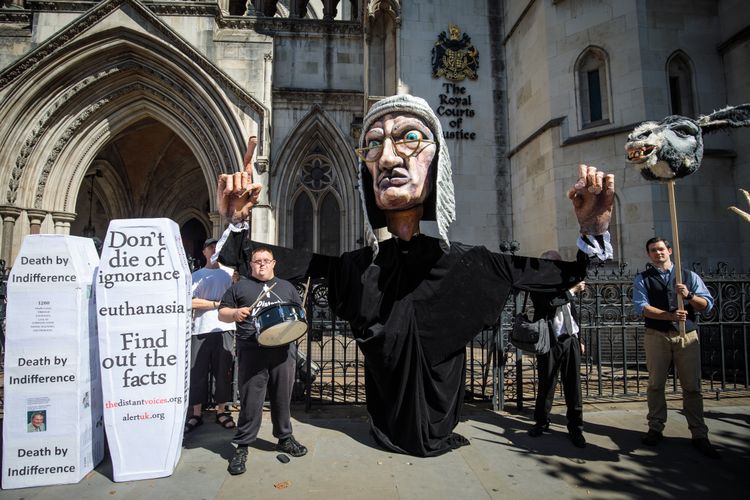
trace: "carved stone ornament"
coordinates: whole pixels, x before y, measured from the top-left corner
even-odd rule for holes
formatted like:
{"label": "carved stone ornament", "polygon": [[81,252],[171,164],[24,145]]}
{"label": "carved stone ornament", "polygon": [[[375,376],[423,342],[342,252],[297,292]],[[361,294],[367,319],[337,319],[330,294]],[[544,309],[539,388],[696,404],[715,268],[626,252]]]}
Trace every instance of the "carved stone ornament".
{"label": "carved stone ornament", "polygon": [[[44,61],[63,46],[70,42],[114,11],[124,5],[128,5],[152,23],[154,28],[163,34],[170,45],[186,55],[214,80],[233,92],[245,105],[263,117],[267,111],[263,105],[248,93],[236,82],[173,30],[151,10],[152,3],[147,6],[140,2],[133,0],[112,0],[105,2],[101,2],[71,23],[65,28],[23,57],[0,72],[0,89],[4,88],[14,81],[24,73]],[[182,7],[193,7],[198,5],[192,2],[182,3]]]}
{"label": "carved stone ornament", "polygon": [[367,16],[372,19],[374,19],[378,13],[388,13],[394,20],[399,27],[401,23],[401,16],[400,18],[401,11],[400,2],[397,0],[372,0],[367,6]]}
{"label": "carved stone ornament", "polygon": [[315,154],[307,157],[300,171],[300,179],[302,184],[312,191],[320,191],[325,189],[333,184],[335,172],[327,156],[320,154]]}
{"label": "carved stone ornament", "polygon": [[478,76],[478,51],[471,43],[471,39],[466,33],[462,34],[459,27],[451,23],[447,32],[441,32],[432,50],[432,58],[433,78],[443,77],[451,81],[462,81],[467,78],[471,80],[476,80]]}
{"label": "carved stone ornament", "polygon": [[256,159],[254,163],[255,170],[260,174],[262,174],[266,173],[269,169],[269,159],[266,157],[261,157]]}

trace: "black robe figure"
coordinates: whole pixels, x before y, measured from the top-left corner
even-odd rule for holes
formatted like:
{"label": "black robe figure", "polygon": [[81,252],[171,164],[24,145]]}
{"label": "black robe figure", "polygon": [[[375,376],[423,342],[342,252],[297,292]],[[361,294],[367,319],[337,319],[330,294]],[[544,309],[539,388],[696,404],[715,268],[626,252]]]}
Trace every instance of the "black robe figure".
{"label": "black robe figure", "polygon": [[[441,140],[439,154],[429,158],[432,171],[430,195],[425,203],[424,219],[437,220],[441,239],[416,234],[408,240],[394,238],[377,243],[370,227],[382,227],[384,217],[374,198],[372,176],[364,162],[360,162],[360,188],[367,214],[369,247],[331,257],[271,246],[278,261],[278,275],[288,278],[303,275],[328,278],[330,305],[337,316],[350,322],[356,339],[365,357],[365,384],[372,434],[382,446],[395,451],[420,456],[435,456],[468,443],[466,439],[452,431],[458,423],[464,397],[465,377],[465,347],[482,329],[495,323],[512,288],[545,293],[567,290],[584,278],[588,259],[581,251],[574,262],[552,261],[493,253],[484,248],[447,242],[447,228],[453,217],[452,184],[447,150]],[[442,138],[439,121],[424,100],[402,95],[388,98],[375,104],[365,118],[361,144],[369,146],[357,152],[367,154],[378,147],[378,142],[370,140],[369,127],[387,129],[392,144],[379,149],[384,158],[388,147],[405,159],[404,142],[410,141],[409,128],[384,126],[380,123],[399,113],[406,113],[426,123],[433,138]],[[246,239],[247,231],[232,232],[221,250],[220,261],[243,270],[254,244]],[[592,253],[603,252],[604,239],[592,240]]]}
{"label": "black robe figure", "polygon": [[[418,236],[407,242],[394,238],[381,243],[379,252],[373,263],[371,248],[346,253],[338,258],[307,254],[271,246],[280,264],[287,268],[283,275],[289,278],[302,274],[328,278],[329,303],[337,316],[350,322],[357,342],[365,357],[365,382],[368,411],[374,436],[386,448],[419,456],[437,455],[460,445],[461,438],[452,433],[458,422],[464,397],[466,345],[484,328],[495,323],[511,288],[547,293],[569,288],[584,278],[587,260],[584,255],[578,262],[556,262],[491,253],[485,247],[473,247],[452,243],[448,254],[443,251],[437,238]],[[254,244],[244,239],[244,232],[233,234],[222,249],[220,260],[228,266],[246,260]]]}

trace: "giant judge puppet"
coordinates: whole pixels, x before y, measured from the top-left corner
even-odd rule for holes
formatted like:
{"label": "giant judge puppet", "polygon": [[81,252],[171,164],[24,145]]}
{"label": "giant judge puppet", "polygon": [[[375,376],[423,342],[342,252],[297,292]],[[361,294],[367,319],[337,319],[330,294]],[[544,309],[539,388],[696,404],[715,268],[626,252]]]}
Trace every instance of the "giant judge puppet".
{"label": "giant judge puppet", "polygon": [[[552,261],[494,253],[482,246],[469,246],[448,240],[448,230],[455,217],[451,163],[438,118],[423,98],[398,94],[375,103],[365,117],[358,155],[359,188],[367,219],[368,246],[335,258],[280,249],[286,262],[296,259],[297,265],[288,274],[301,270],[311,277],[326,276],[329,284],[329,303],[338,316],[350,322],[364,356],[367,405],[373,437],[385,448],[419,456],[434,456],[469,443],[467,439],[453,432],[459,420],[465,383],[465,345],[484,327],[494,324],[512,288],[543,293],[562,292],[584,279],[589,254],[603,259],[611,256],[608,229],[614,195],[614,177],[581,164],[578,181],[569,192],[581,227],[578,258],[572,262]],[[247,164],[244,172],[219,177],[219,210],[233,221],[219,258],[229,265],[246,265],[252,244],[246,238],[250,210],[257,199],[262,186],[252,183],[252,171]],[[419,220],[436,220],[439,239],[420,234]],[[393,237],[378,243],[372,229],[387,227]]]}

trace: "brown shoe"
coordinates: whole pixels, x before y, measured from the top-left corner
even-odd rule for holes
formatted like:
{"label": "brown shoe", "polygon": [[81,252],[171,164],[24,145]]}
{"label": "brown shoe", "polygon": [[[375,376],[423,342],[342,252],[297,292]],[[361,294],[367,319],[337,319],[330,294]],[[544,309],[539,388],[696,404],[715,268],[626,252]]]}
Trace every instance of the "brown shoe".
{"label": "brown shoe", "polygon": [[228,412],[220,412],[222,413],[217,413],[216,418],[216,423],[220,425],[226,429],[235,429],[236,425],[230,413]]}

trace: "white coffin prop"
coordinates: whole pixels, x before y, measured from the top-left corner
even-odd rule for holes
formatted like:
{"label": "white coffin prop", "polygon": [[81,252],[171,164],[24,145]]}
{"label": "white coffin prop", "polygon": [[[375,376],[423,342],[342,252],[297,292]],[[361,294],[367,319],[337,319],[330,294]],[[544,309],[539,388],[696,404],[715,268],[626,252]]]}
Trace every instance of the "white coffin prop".
{"label": "white coffin prop", "polygon": [[113,479],[117,482],[171,476],[180,457],[189,385],[189,360],[191,317],[190,299],[191,277],[177,224],[169,219],[126,219],[111,221],[104,243],[96,284],[97,311],[105,428],[113,467]]}
{"label": "white coffin prop", "polygon": [[78,482],[102,460],[104,451],[101,392],[97,352],[95,307],[92,290],[94,276],[99,260],[92,239],[61,235],[30,235],[25,237],[8,281],[7,330],[5,359],[2,485],[4,489]]}

